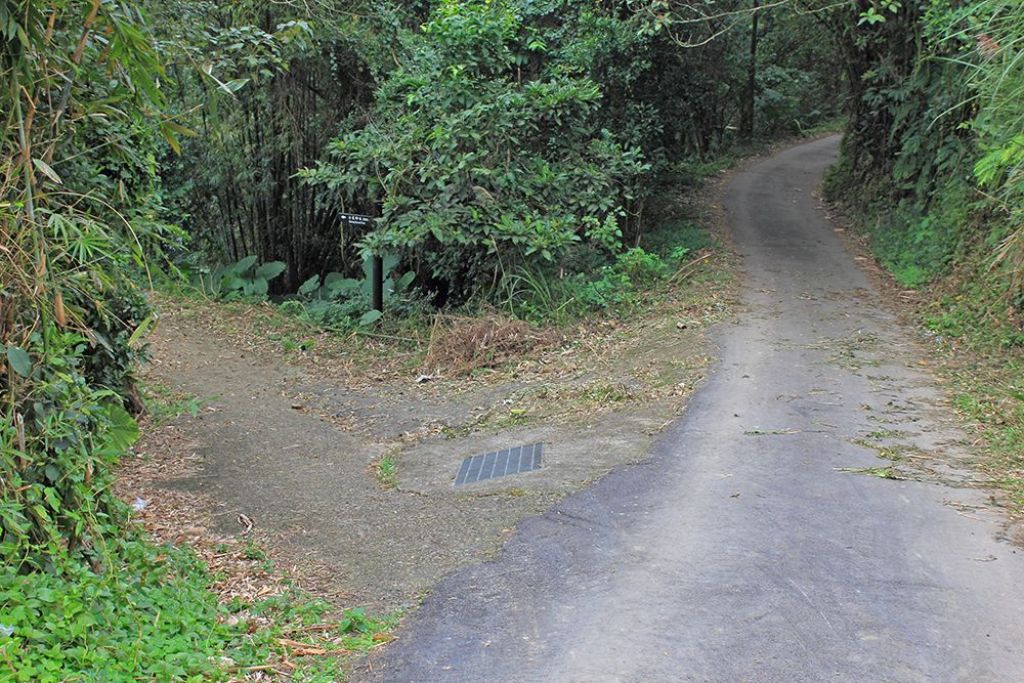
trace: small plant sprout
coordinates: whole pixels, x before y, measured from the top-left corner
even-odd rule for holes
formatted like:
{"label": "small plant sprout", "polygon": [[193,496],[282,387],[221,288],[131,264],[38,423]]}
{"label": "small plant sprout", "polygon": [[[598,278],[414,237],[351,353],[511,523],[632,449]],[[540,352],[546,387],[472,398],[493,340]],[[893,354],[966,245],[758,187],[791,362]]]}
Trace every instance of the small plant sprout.
{"label": "small plant sprout", "polygon": [[393,455],[385,455],[378,460],[375,464],[375,475],[378,482],[384,489],[394,489],[397,485],[397,464]]}

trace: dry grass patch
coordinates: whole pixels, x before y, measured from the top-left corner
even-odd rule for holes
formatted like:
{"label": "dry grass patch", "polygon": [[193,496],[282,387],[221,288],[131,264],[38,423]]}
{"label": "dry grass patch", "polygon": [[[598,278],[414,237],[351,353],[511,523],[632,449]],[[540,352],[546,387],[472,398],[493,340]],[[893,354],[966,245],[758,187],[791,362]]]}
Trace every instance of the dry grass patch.
{"label": "dry grass patch", "polygon": [[450,315],[439,315],[435,317],[423,365],[427,372],[451,377],[464,376],[478,369],[499,367],[534,352],[544,350],[562,341],[564,337],[551,330],[538,329],[525,322],[493,312],[473,317]]}

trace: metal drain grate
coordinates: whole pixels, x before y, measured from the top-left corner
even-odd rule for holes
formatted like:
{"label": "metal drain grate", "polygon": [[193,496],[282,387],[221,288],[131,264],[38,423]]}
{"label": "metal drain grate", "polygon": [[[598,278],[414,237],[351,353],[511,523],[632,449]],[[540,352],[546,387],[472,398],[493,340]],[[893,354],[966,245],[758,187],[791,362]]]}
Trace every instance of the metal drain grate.
{"label": "metal drain grate", "polygon": [[533,471],[540,468],[543,448],[543,443],[520,446],[494,452],[472,456],[464,460],[455,479],[454,485],[458,486],[510,475]]}

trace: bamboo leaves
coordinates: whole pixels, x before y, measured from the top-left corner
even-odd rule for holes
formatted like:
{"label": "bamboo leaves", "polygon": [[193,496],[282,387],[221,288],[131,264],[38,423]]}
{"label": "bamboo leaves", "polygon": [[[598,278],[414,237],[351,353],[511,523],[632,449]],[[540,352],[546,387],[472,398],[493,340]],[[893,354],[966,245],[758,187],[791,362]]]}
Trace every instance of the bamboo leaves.
{"label": "bamboo leaves", "polygon": [[34,167],[55,183],[59,185],[63,182],[59,175],[46,162],[41,159],[35,158],[33,162]]}
{"label": "bamboo leaves", "polygon": [[146,353],[139,332],[149,307],[132,279],[144,244],[154,241],[154,163],[162,143],[157,129],[163,120],[162,67],[137,4],[91,0],[18,0],[0,3],[0,232],[0,367],[0,481],[21,483],[0,491],[0,562],[18,572],[57,567],[84,549],[83,537],[90,536],[89,551],[95,553],[107,534],[116,503],[110,491],[110,466],[130,442],[133,421],[123,406],[131,403],[134,364]]}

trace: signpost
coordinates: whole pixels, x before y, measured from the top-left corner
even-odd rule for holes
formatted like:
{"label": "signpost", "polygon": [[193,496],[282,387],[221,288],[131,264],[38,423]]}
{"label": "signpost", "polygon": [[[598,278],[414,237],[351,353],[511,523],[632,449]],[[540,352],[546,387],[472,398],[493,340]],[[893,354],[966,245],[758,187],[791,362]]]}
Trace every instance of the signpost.
{"label": "signpost", "polygon": [[[380,255],[374,254],[371,261],[371,309],[383,313],[383,260]],[[340,220],[350,228],[368,229],[372,224],[373,218],[365,215],[348,213],[340,213]]]}
{"label": "signpost", "polygon": [[373,219],[368,216],[358,214],[346,213],[341,213],[340,216],[341,221],[351,227],[358,228],[367,228],[371,226]]}
{"label": "signpost", "polygon": [[371,279],[372,283],[371,294],[371,306],[373,310],[383,313],[383,258],[376,254],[372,256],[371,267]]}

